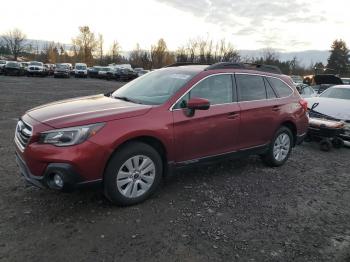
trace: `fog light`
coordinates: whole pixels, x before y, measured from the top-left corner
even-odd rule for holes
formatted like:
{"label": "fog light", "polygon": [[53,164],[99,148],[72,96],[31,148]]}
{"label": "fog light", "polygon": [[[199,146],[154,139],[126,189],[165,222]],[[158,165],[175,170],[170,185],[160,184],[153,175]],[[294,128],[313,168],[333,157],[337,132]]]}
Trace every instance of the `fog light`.
{"label": "fog light", "polygon": [[54,185],[58,187],[58,188],[62,188],[64,183],[62,178],[61,175],[57,174],[55,174],[53,178]]}

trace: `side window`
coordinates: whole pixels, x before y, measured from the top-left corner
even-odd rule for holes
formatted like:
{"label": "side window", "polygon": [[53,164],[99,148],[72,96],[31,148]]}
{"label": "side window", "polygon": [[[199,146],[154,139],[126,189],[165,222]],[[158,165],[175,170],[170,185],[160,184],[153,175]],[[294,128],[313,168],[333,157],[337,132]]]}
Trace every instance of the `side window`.
{"label": "side window", "polygon": [[265,77],[264,79],[266,90],[267,99],[272,99],[277,97],[277,96],[269,83]]}
{"label": "side window", "polygon": [[292,94],[293,92],[293,91],[290,87],[280,80],[276,78],[268,77],[268,81],[274,89],[278,93],[279,97],[286,97]]}
{"label": "side window", "polygon": [[211,105],[230,103],[233,101],[233,96],[232,79],[231,74],[223,74],[221,75],[214,75],[207,78],[200,82],[186,95],[174,106],[174,109],[185,108],[189,99],[195,97],[200,98],[204,98],[209,100]]}
{"label": "side window", "polygon": [[238,95],[239,101],[246,101],[261,100],[266,99],[266,92],[263,77],[254,75],[238,74],[236,74],[236,80],[238,91]]}

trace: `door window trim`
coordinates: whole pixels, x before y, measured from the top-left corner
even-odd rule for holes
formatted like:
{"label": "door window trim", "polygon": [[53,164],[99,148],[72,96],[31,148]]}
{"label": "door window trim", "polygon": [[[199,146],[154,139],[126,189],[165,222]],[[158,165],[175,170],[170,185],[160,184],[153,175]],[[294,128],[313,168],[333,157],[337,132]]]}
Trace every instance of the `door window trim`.
{"label": "door window trim", "polygon": [[[292,91],[292,92],[289,96],[283,97],[279,97],[279,96],[275,98],[263,99],[257,100],[243,101],[239,101],[239,103],[247,103],[252,102],[263,101],[278,100],[288,98],[294,95],[295,92],[293,88],[283,80],[277,77],[264,75],[263,74],[251,73],[238,72],[234,73],[235,80],[236,79],[235,75],[252,75],[264,77],[268,78],[268,77],[277,79],[281,81],[287,85]],[[238,92],[238,90],[237,83],[236,81],[236,87]],[[278,95],[277,92],[276,95]]]}
{"label": "door window trim", "polygon": [[[211,105],[211,107],[213,106],[217,106],[236,103],[238,102],[233,100],[238,100],[238,98],[234,99],[234,94],[237,93],[236,82],[234,85],[233,81],[235,81],[234,78],[234,73],[230,72],[232,73],[218,73],[209,75],[201,79],[197,82],[183,94],[182,94],[180,98],[176,100],[176,102],[172,104],[172,105],[169,109],[169,111],[172,111],[183,110],[183,108],[180,108],[174,109],[174,106],[185,96],[194,88],[199,84],[206,79],[210,77],[222,75],[231,75],[231,80],[232,98],[232,102],[227,103],[223,103],[219,104]],[[237,98],[237,95],[236,96]]]}

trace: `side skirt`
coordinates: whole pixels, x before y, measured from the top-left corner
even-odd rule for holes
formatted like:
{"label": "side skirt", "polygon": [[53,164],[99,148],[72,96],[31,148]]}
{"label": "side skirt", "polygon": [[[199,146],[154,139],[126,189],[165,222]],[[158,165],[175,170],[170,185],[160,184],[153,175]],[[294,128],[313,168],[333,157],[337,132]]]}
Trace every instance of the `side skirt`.
{"label": "side skirt", "polygon": [[169,169],[171,170],[178,169],[200,165],[212,164],[213,163],[223,161],[230,159],[237,159],[256,154],[263,154],[267,152],[269,148],[269,144],[265,144],[265,145],[258,146],[242,150],[235,151],[222,154],[195,159],[179,162],[172,162],[168,163],[169,165]]}

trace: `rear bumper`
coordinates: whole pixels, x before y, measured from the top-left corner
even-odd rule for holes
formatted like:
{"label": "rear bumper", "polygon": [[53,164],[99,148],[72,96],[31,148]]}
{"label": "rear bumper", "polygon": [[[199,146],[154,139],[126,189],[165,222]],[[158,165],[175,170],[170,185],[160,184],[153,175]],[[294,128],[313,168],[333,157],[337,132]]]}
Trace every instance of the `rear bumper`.
{"label": "rear bumper", "polygon": [[[49,163],[44,172],[43,176],[34,176],[30,171],[24,160],[20,157],[18,153],[15,153],[16,158],[16,162],[19,168],[21,174],[27,182],[37,187],[42,188],[47,188],[54,189],[62,191],[66,191],[81,187],[87,185],[96,184],[102,182],[102,179],[95,180],[91,181],[87,181],[83,178],[74,170],[73,166],[67,163]],[[59,174],[64,182],[62,188],[58,188],[53,182],[53,177],[55,174]]]}

